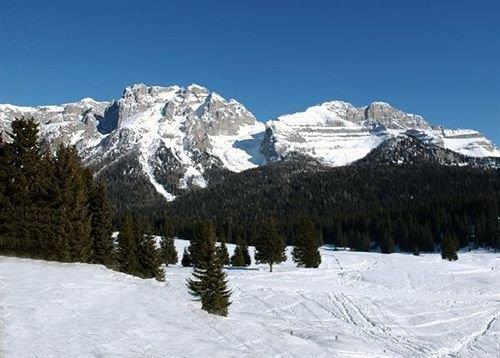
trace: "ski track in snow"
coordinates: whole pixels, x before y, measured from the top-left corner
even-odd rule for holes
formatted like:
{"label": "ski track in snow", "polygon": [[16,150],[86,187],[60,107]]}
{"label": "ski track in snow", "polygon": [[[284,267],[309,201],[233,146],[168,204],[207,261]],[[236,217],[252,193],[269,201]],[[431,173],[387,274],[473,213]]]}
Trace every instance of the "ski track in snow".
{"label": "ski track in snow", "polygon": [[[270,274],[265,265],[252,265],[259,270],[227,270],[233,301],[227,318],[212,316],[200,310],[200,303],[192,300],[185,284],[192,270],[176,265],[166,268],[166,283],[139,279],[95,265],[57,263],[6,257],[1,257],[1,324],[0,356],[5,357],[498,357],[500,336],[500,254],[481,252],[459,253],[459,262],[444,261],[436,254],[413,255],[345,252],[323,248],[320,269],[297,269],[290,259]],[[176,240],[177,249],[180,254],[188,242]],[[227,245],[231,253],[234,245]]]}

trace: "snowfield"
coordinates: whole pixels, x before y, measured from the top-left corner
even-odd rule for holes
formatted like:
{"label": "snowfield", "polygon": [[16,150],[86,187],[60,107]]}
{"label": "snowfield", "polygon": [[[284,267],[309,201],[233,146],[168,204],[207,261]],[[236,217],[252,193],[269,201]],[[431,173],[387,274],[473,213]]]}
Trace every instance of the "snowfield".
{"label": "snowfield", "polygon": [[[419,257],[403,254],[357,253],[331,250],[325,247],[322,251],[323,262],[319,269],[297,269],[291,261],[277,266],[275,272],[269,273],[266,266],[253,264],[252,269],[226,269],[233,294],[228,318],[212,316],[200,310],[200,304],[192,300],[184,284],[192,269],[175,266],[166,268],[166,282],[144,280],[113,271],[98,265],[57,263],[7,257],[1,257],[1,323],[0,356],[5,357],[451,357],[500,357],[500,254],[480,252],[460,253],[458,262],[443,261],[438,254],[425,254]],[[176,245],[180,255],[187,242],[178,239]]]}

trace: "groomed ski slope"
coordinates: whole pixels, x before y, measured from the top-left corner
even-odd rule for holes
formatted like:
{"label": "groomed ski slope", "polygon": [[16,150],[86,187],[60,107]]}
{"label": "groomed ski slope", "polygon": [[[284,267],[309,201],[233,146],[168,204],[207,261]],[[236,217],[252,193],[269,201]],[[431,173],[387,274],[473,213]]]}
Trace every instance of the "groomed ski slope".
{"label": "groomed ski slope", "polygon": [[[500,353],[500,254],[482,252],[460,253],[458,262],[443,261],[438,254],[425,254],[419,257],[405,254],[390,254],[343,252],[322,248],[323,263],[319,269],[297,269],[290,260],[269,273],[264,265],[251,266],[259,270],[227,270],[230,286],[233,292],[229,316],[224,318],[209,315],[200,310],[200,304],[191,300],[184,283],[192,270],[178,266],[167,268],[165,283],[128,276],[97,265],[67,264],[6,257],[1,257],[1,357],[383,357],[498,357]],[[175,243],[180,254],[187,242],[179,240]]]}

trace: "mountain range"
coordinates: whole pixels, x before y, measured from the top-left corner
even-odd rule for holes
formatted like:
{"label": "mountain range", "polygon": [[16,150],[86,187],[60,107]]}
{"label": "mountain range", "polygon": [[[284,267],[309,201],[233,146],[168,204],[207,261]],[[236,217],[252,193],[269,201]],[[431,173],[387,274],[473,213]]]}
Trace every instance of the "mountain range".
{"label": "mountain range", "polygon": [[187,190],[201,188],[218,181],[228,172],[239,172],[265,164],[280,162],[291,156],[314,160],[324,166],[342,166],[368,160],[398,164],[424,158],[448,165],[498,166],[500,162],[500,150],[481,133],[470,129],[448,129],[428,123],[422,116],[403,112],[384,102],[372,102],[366,106],[358,107],[344,101],[332,101],[309,107],[305,111],[281,116],[266,123],[259,121],[244,105],[233,99],[227,99],[208,89],[194,84],[185,88],[178,86],[161,87],[137,84],[124,88],[121,98],[108,102],[101,102],[86,98],[74,103],[47,106],[25,107],[8,104],[0,104],[0,131],[8,132],[13,119],[23,116],[32,117],[39,122],[42,144],[53,151],[60,143],[75,145],[84,163],[108,181],[111,191],[125,206],[132,197],[141,200],[172,200]]}

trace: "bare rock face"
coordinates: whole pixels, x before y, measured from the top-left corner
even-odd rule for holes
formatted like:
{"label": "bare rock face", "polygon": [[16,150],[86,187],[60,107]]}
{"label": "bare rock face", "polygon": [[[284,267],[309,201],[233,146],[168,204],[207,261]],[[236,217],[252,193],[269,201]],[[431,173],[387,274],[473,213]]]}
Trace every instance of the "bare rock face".
{"label": "bare rock face", "polygon": [[373,102],[365,108],[364,112],[365,116],[365,121],[368,123],[378,124],[390,129],[430,129],[430,125],[426,122],[422,116],[406,113],[395,108],[384,102]]}

